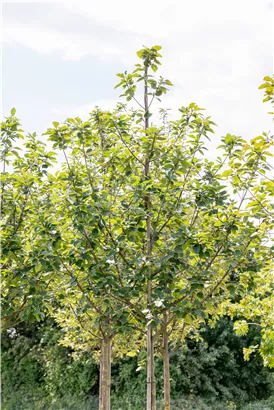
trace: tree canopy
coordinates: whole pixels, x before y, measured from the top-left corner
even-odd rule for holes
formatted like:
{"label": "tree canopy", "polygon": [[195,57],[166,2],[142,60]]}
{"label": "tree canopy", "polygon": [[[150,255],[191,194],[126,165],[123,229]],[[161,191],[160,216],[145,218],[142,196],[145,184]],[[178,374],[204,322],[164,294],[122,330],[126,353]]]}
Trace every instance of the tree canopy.
{"label": "tree canopy", "polygon": [[[227,313],[240,316],[234,327],[239,334],[246,333],[249,321],[256,322],[259,317],[264,341],[259,349],[267,365],[273,366],[272,322],[273,252],[273,181],[270,174],[273,167],[267,158],[272,157],[273,137],[266,132],[247,141],[238,136],[228,134],[222,137],[217,157],[214,161],[207,157],[207,142],[214,133],[214,123],[195,102],[180,108],[178,120],[169,120],[168,110],[160,109],[160,119],[156,122],[153,102],[166,94],[172,82],[156,75],[160,63],[160,45],[137,51],[140,61],[132,71],[118,74],[126,104],[118,103],[114,111],[105,111],[95,108],[86,122],[78,118],[69,118],[62,123],[55,122],[44,134],[48,139],[47,143],[40,141],[35,134],[24,136],[14,109],[2,124],[3,164],[2,183],[3,211],[3,252],[2,279],[4,320],[8,322],[17,315],[41,320],[47,315],[53,316],[66,332],[63,344],[87,350],[97,349],[101,367],[100,386],[100,409],[110,410],[110,382],[111,354],[135,356],[146,344],[147,392],[147,410],[156,410],[155,354],[162,354],[164,359],[164,394],[165,410],[170,410],[170,380],[169,353],[191,332],[198,332],[202,324],[214,324],[219,317]],[[265,101],[273,101],[273,77],[264,77]],[[64,159],[56,171],[53,167],[58,155]],[[24,148],[19,150],[16,139],[24,140]],[[252,346],[245,353],[247,358],[256,347]],[[130,108],[131,103],[137,104],[137,108]],[[139,87],[143,94],[139,100]]]}

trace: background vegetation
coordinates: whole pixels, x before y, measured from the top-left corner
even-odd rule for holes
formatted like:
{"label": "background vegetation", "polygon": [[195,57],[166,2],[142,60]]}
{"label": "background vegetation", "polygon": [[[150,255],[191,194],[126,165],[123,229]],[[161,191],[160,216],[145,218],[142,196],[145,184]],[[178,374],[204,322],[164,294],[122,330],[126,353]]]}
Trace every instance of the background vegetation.
{"label": "background vegetation", "polygon": [[[92,356],[92,352],[76,352],[57,343],[62,338],[62,331],[51,318],[42,323],[34,322],[30,323],[22,322],[16,326],[16,335],[6,332],[2,333],[2,375],[3,385],[2,406],[3,410],[27,410],[34,409],[91,410],[98,408],[99,368]],[[271,397],[274,391],[274,383],[273,372],[264,366],[261,358],[258,353],[254,353],[249,362],[243,359],[243,348],[260,342],[260,333],[256,327],[252,327],[247,335],[238,337],[233,330],[233,323],[227,318],[223,318],[213,330],[206,326],[202,333],[203,339],[198,341],[188,338],[186,344],[171,354],[171,392],[174,410],[189,409],[231,409],[235,408],[249,410],[266,410],[274,408],[274,401]],[[112,368],[112,390],[113,410],[140,409],[145,407],[145,369],[138,371],[138,357],[127,357],[114,361]],[[162,360],[159,356],[156,360],[156,371],[158,383],[158,398],[162,397],[161,385],[163,377]]]}

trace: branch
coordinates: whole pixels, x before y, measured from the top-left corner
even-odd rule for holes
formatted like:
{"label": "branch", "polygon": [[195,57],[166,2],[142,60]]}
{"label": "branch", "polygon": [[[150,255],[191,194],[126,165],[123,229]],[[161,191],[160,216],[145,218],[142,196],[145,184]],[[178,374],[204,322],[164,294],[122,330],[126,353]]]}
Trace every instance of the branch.
{"label": "branch", "polygon": [[143,166],[144,166],[144,164],[134,153],[125,141],[120,132],[119,128],[116,127],[116,124],[115,127],[118,132],[118,136],[129,151],[134,158]]}
{"label": "branch", "polygon": [[24,307],[27,302],[26,298],[22,304],[19,309],[12,313],[1,317],[1,320],[8,320],[12,318],[17,316],[22,310],[23,312]]}

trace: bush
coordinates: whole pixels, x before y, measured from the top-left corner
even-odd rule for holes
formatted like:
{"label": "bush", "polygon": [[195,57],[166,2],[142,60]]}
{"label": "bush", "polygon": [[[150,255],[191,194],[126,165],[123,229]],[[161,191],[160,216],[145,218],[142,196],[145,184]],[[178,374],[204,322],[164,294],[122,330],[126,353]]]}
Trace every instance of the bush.
{"label": "bush", "polygon": [[257,402],[258,401],[251,403],[247,404],[242,410],[274,410],[274,396],[266,400],[261,401]]}
{"label": "bush", "polygon": [[[16,328],[16,337],[11,338],[3,331],[2,342],[2,398],[4,410],[52,409],[69,410],[91,410],[96,407],[99,383],[99,369],[90,352],[78,353],[78,360],[72,357],[73,351],[59,345],[58,341],[61,336],[61,331],[51,319],[42,324],[22,324]],[[245,337],[236,337],[233,331],[233,325],[229,320],[223,319],[217,325],[215,329],[206,328],[203,334],[204,340],[199,342],[190,339],[175,352],[171,354],[171,395],[173,399],[173,409],[222,410],[237,408],[246,410],[273,409],[273,401],[267,400],[244,407],[248,402],[267,399],[273,392],[273,380],[271,371],[264,367],[261,359],[258,354],[253,355],[249,363],[243,360],[242,347],[258,342],[259,334],[253,331]],[[138,362],[137,357],[127,358],[112,361],[112,410],[139,410],[145,408],[146,392],[146,369],[136,372]],[[157,396],[161,402],[163,394],[163,365],[161,357],[156,359]]]}
{"label": "bush", "polygon": [[3,404],[12,399],[14,392],[23,391],[18,397],[22,396],[22,400],[26,400],[23,396],[27,394],[27,398],[34,397],[58,397],[58,400],[69,395],[77,399],[84,399],[87,397],[97,396],[99,372],[97,365],[89,353],[84,353],[80,355],[80,360],[75,360],[72,356],[72,351],[63,347],[58,344],[58,340],[61,335],[60,331],[53,321],[48,321],[42,325],[34,324],[22,324],[17,329],[17,336],[13,338],[9,338],[6,332],[2,334],[2,398]]}
{"label": "bush", "polygon": [[80,399],[70,395],[61,397],[52,397],[48,395],[45,391],[41,389],[42,390],[31,391],[31,392],[23,390],[16,392],[9,398],[8,402],[2,404],[2,410],[70,410],[98,410],[98,397],[90,397],[87,399]]}

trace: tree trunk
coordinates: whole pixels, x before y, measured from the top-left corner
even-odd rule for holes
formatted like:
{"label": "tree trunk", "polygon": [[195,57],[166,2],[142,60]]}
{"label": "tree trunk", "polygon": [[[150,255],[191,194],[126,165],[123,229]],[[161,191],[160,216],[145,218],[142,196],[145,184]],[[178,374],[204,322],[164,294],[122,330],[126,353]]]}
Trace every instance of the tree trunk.
{"label": "tree trunk", "polygon": [[164,410],[169,410],[171,409],[170,398],[170,369],[169,356],[168,337],[167,328],[168,327],[164,326],[163,331],[163,349],[164,369]]}
{"label": "tree trunk", "polygon": [[156,402],[156,386],[155,369],[154,352],[154,338],[152,335],[152,354],[153,352],[152,361],[152,410],[156,410],[157,403]]}
{"label": "tree trunk", "polygon": [[102,395],[102,377],[103,361],[103,348],[101,347],[100,363],[99,380],[99,410],[101,409]]}
{"label": "tree trunk", "polygon": [[[156,385],[155,374],[154,351],[154,344],[153,331],[150,323],[147,327],[147,410],[156,410]],[[147,247],[147,256],[149,260],[152,255],[152,250],[151,223],[149,213],[151,206],[151,202],[150,195],[147,193],[145,197],[145,207],[147,211],[146,221]],[[148,69],[146,66],[144,75],[145,79],[144,96],[145,120],[145,129],[149,129],[149,120],[148,113],[149,115],[148,94],[148,86],[147,79]],[[152,299],[152,288],[151,271],[151,267],[149,267],[148,278],[147,296],[147,300],[148,308],[151,309]],[[144,174],[146,179],[149,178],[150,159],[148,155],[145,161]]]}
{"label": "tree trunk", "polygon": [[99,403],[99,410],[110,410],[110,398],[111,376],[111,338],[107,337],[102,340],[100,367],[100,382]]}
{"label": "tree trunk", "polygon": [[155,373],[154,352],[154,339],[153,337],[151,325],[148,325],[147,334],[147,410],[156,410],[156,386]]}

